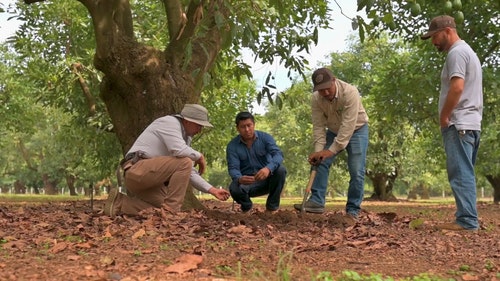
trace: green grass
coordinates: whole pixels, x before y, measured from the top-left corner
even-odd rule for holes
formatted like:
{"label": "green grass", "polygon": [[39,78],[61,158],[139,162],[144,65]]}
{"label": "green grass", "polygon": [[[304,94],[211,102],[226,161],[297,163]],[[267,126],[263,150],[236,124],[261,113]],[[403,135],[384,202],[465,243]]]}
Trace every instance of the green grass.
{"label": "green grass", "polygon": [[41,203],[59,201],[81,201],[90,200],[90,197],[82,195],[75,196],[65,195],[56,195],[34,194],[0,194],[0,201],[5,202],[26,202]]}
{"label": "green grass", "polygon": [[[48,202],[71,201],[83,201],[90,200],[90,197],[82,195],[75,196],[65,195],[27,194],[0,194],[0,202],[24,202],[43,203]],[[435,198],[423,200],[415,200],[407,201],[401,197],[400,199],[408,203],[414,204],[439,205],[454,204],[454,200],[452,197],[444,198],[438,197],[440,198]],[[283,197],[280,204],[284,207],[290,207],[297,203],[301,203],[304,197]],[[346,197],[337,197],[333,198],[327,198],[326,203],[326,207],[340,206],[344,206],[346,201]],[[252,198],[253,204],[265,205],[267,196],[261,196],[259,197]],[[196,197],[201,200],[216,200],[212,195],[208,194],[201,194]],[[400,202],[383,202],[384,206],[400,205]],[[107,196],[105,195],[95,197],[94,200],[104,200]],[[491,202],[492,198],[486,198],[479,201]],[[232,202],[231,197],[227,202]],[[371,201],[365,200],[365,204]]]}

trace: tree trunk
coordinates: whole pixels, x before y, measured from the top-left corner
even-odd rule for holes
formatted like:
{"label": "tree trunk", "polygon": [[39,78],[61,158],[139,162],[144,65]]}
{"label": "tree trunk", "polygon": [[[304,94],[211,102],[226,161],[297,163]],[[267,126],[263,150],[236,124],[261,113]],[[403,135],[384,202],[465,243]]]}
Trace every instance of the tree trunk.
{"label": "tree trunk", "polygon": [[206,208],[196,197],[194,194],[194,188],[190,185],[186,191],[186,193],[181,209],[183,211],[192,209],[199,210],[205,210]]}
{"label": "tree trunk", "polygon": [[427,185],[423,183],[418,183],[418,184],[413,186],[410,191],[408,195],[407,199],[418,199],[418,197],[419,195],[421,199],[428,199],[430,198],[429,189]]}
{"label": "tree trunk", "polygon": [[51,180],[47,174],[43,174],[42,177],[42,178],[44,185],[45,194],[50,195],[56,195],[57,193],[56,182]]}
{"label": "tree trunk", "polygon": [[10,187],[6,185],[4,185],[0,187],[1,193],[5,194],[9,193],[10,189]]}
{"label": "tree trunk", "polygon": [[367,177],[368,176],[371,180],[373,184],[374,188],[374,195],[373,193],[370,199],[374,200],[387,201],[393,201],[398,199],[393,195],[392,191],[394,182],[397,176],[397,173],[386,174],[384,173],[368,173]]}
{"label": "tree trunk", "polygon": [[500,176],[486,175],[486,177],[489,183],[492,185],[493,189],[493,196],[494,204],[500,204]]}
{"label": "tree trunk", "polygon": [[19,180],[16,180],[14,183],[14,193],[17,194],[25,194],[26,192],[26,187],[24,183]]}
{"label": "tree trunk", "polygon": [[70,174],[71,175],[67,175],[66,178],[67,185],[70,192],[70,196],[76,196],[78,195],[76,191],[75,184],[76,179],[75,176]]}

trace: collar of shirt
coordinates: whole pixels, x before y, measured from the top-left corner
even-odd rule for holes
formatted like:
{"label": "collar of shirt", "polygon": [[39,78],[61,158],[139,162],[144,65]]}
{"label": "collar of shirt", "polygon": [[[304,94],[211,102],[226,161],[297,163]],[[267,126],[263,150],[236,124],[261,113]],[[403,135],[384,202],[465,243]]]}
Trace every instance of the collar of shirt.
{"label": "collar of shirt", "polygon": [[337,99],[339,95],[339,84],[337,79],[335,79],[334,84],[335,82],[336,90],[334,99]]}
{"label": "collar of shirt", "polygon": [[[257,132],[254,132],[254,136],[253,140],[255,141],[258,137],[258,136]],[[241,134],[239,137],[240,137],[239,139],[240,143],[246,144],[246,142],[241,138]]]}

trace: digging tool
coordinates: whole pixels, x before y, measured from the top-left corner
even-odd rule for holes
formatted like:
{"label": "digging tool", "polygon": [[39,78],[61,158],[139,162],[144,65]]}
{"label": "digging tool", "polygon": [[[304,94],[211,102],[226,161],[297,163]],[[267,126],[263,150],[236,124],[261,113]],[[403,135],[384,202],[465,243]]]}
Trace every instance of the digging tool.
{"label": "digging tool", "polygon": [[309,194],[310,194],[312,185],[314,181],[317,171],[317,166],[315,165],[313,165],[311,171],[308,183],[305,190],[303,199],[301,207],[301,213],[304,213],[305,211],[305,203]]}

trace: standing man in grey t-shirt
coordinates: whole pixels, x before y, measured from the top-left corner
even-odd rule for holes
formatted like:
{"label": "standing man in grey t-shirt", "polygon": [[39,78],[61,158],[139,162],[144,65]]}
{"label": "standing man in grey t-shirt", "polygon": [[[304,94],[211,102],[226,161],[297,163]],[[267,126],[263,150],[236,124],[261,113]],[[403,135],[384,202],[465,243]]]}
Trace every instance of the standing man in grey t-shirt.
{"label": "standing man in grey t-shirt", "polygon": [[438,228],[446,230],[470,230],[474,231],[479,229],[478,215],[476,204],[476,182],[474,168],[479,145],[483,105],[482,76],[481,64],[476,54],[466,42],[460,39],[457,33],[454,18],[444,15],[433,18],[430,24],[428,32],[421,37],[424,40],[431,38],[432,44],[441,52],[447,52],[446,60],[441,73],[441,87],[439,101],[439,119],[447,160],[447,167],[448,177],[455,199],[457,210],[455,214],[456,218],[455,222],[439,225]]}

